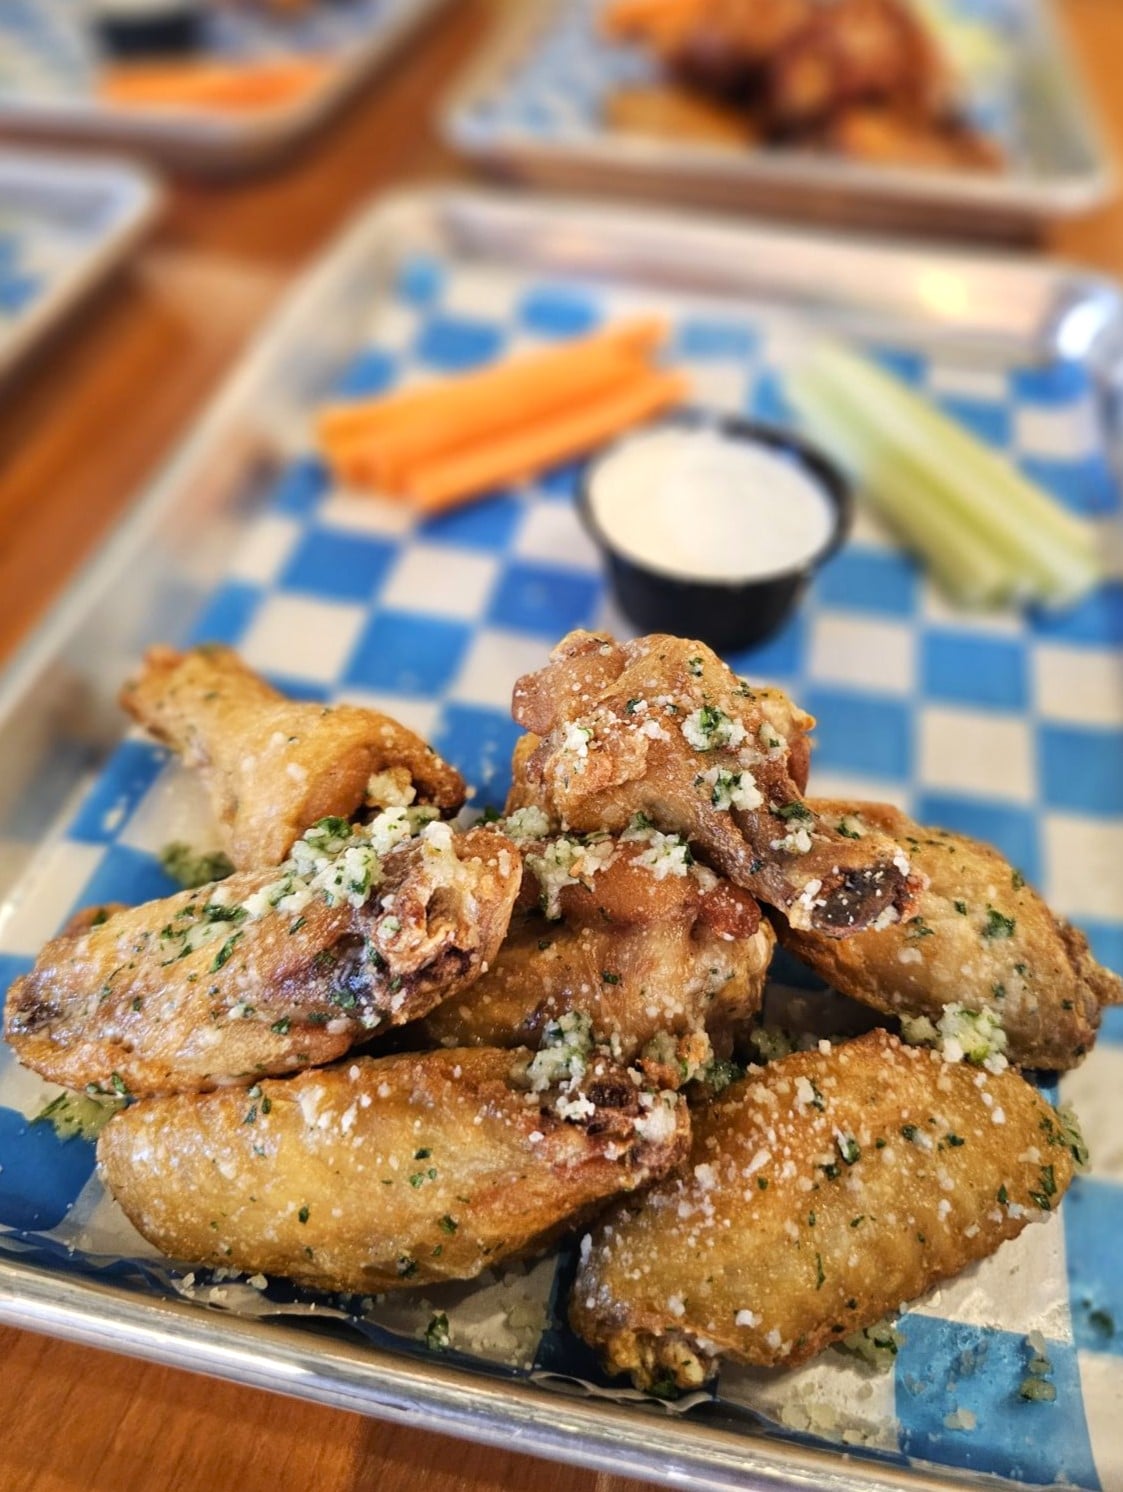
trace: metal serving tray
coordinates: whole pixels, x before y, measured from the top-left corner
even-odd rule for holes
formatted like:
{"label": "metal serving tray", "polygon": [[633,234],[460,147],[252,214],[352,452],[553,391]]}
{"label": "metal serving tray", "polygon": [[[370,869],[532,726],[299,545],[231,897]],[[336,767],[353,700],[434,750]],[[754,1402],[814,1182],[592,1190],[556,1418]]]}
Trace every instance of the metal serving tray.
{"label": "metal serving tray", "polygon": [[[379,67],[445,4],[447,0],[363,0],[332,9],[331,44],[335,65],[332,77],[312,94],[290,103],[236,115],[207,114],[203,111],[118,110],[100,101],[93,91],[93,46],[80,38],[81,12],[73,0],[0,0],[0,58],[9,49],[7,68],[0,68],[0,127],[14,134],[92,139],[139,148],[162,161],[181,168],[222,173],[262,166],[280,157],[323,122]],[[279,38],[264,29],[259,40],[263,50],[276,52]],[[253,50],[253,37],[240,39],[242,49]]]}
{"label": "metal serving tray", "polygon": [[153,178],[137,166],[123,161],[79,159],[43,152],[0,150],[0,377],[4,376],[129,255],[158,215],[163,195]]}
{"label": "metal serving tray", "polygon": [[[879,243],[451,191],[399,196],[368,211],[298,290],[154,486],[0,678],[0,977],[20,971],[74,903],[160,891],[154,856],[170,785],[159,751],[123,736],[115,692],[146,644],[207,636],[235,642],[252,662],[297,688],[394,704],[495,800],[511,735],[505,701],[519,662],[531,667],[570,624],[615,624],[572,510],[572,469],[414,529],[396,505],[331,492],[308,447],[308,411],[330,391],[358,392],[585,326],[600,313],[659,306],[676,325],[676,356],[695,370],[700,398],[775,418],[783,414],[768,348],[802,326],[867,340],[992,439],[1003,406],[1022,460],[1100,525],[1112,579],[1068,618],[977,619],[949,613],[903,558],[862,523],[787,634],[735,665],[785,683],[820,717],[817,791],[896,797],[1003,843],[1062,909],[1083,921],[1106,961],[1123,951],[1123,886],[1103,848],[1123,833],[1123,772],[1109,751],[1123,733],[1123,679],[1116,654],[1123,625],[1123,565],[1116,480],[1123,299],[1109,281],[1044,262],[933,251],[920,258]],[[25,1122],[43,1105],[43,1085],[0,1056],[0,1321],[280,1392],[669,1485],[727,1489],[1014,1488],[1064,1475],[1081,1488],[1119,1485],[1123,1355],[1095,1326],[1120,1295],[1117,1208],[1123,1188],[1114,1117],[1123,1061],[1123,1026],[1109,1018],[1099,1049],[1060,1091],[1078,1102],[1102,1167],[1050,1220],[908,1314],[898,1377],[875,1380],[833,1361],[788,1375],[722,1374],[716,1398],[673,1411],[574,1386],[596,1376],[553,1328],[534,1326],[533,1369],[480,1353],[427,1354],[404,1305],[373,1306],[345,1319],[338,1302],[202,1279],[191,1286],[126,1232],[90,1177],[91,1153]],[[1028,1329],[1045,1334],[1059,1385],[1056,1405],[1017,1405],[1018,1357]],[[855,1446],[804,1412],[809,1396],[885,1423]],[[975,1434],[943,1427],[951,1381],[911,1382],[953,1354],[958,1408],[979,1409]],[[549,1319],[557,1281],[548,1260],[524,1280]],[[909,756],[903,724],[956,748]],[[1066,860],[1066,834],[1077,834],[1099,868]],[[1012,699],[1006,680],[1032,673],[1033,699]],[[1050,768],[1059,732],[1068,755]]]}
{"label": "metal serving tray", "polygon": [[1007,238],[1024,236],[1051,219],[1091,210],[1112,195],[1113,167],[1085,89],[1048,0],[982,0],[964,7],[974,20],[991,23],[1010,70],[1003,96],[982,108],[983,121],[1008,145],[1009,164],[999,173],[895,167],[791,149],[737,148],[609,130],[601,119],[601,101],[615,83],[637,75],[636,51],[597,36],[595,17],[605,0],[526,0],[505,10],[492,38],[455,87],[441,114],[444,134],[452,146],[488,168],[562,190],[595,190],[869,226]]}

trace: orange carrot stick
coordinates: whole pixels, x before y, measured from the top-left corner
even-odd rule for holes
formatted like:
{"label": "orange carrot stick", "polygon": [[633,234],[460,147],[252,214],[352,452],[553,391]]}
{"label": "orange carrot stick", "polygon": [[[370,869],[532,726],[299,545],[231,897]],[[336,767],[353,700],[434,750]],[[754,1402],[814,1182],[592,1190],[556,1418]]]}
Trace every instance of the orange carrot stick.
{"label": "orange carrot stick", "polygon": [[612,37],[623,37],[665,25],[693,21],[702,9],[697,0],[613,0],[601,14],[600,27],[605,34]]}
{"label": "orange carrot stick", "polygon": [[289,59],[253,64],[194,63],[141,64],[107,68],[99,78],[99,95],[114,106],[146,108],[191,108],[236,111],[260,109],[285,103],[319,86],[332,71],[329,63],[312,59]]}
{"label": "orange carrot stick", "polygon": [[633,382],[648,365],[607,343],[591,349],[582,362],[574,362],[548,381],[527,376],[514,398],[488,401],[481,408],[475,399],[450,401],[432,416],[417,415],[351,438],[340,448],[344,462],[369,474],[366,479],[391,490],[401,487],[409,471],[515,431]]}
{"label": "orange carrot stick", "polygon": [[438,422],[471,419],[474,429],[506,406],[524,398],[531,381],[539,388],[557,390],[556,405],[579,396],[584,372],[592,358],[601,356],[604,347],[639,358],[652,352],[667,336],[667,323],[660,317],[642,317],[620,322],[594,334],[464,374],[362,402],[327,406],[321,410],[316,425],[320,441],[330,449],[358,433],[388,428],[400,419],[417,418]]}
{"label": "orange carrot stick", "polygon": [[406,493],[423,512],[436,513],[500,485],[532,475],[560,461],[581,455],[623,430],[683,400],[689,395],[690,384],[684,374],[672,371],[648,371],[638,375],[623,389],[614,389],[583,405],[567,408],[548,419],[413,470],[405,480]]}

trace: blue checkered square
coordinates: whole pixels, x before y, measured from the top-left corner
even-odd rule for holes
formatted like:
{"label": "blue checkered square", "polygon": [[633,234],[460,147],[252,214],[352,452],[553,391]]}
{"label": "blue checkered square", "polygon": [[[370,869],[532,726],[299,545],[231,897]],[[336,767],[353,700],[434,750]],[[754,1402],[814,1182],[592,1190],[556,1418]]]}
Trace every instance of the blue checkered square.
{"label": "blue checkered square", "polygon": [[916,613],[921,583],[916,566],[906,555],[892,550],[874,549],[852,544],[841,551],[826,564],[815,581],[816,595],[821,604],[893,617],[910,618]]}
{"label": "blue checkered square", "polygon": [[756,328],[746,324],[739,324],[724,317],[708,317],[694,316],[685,320],[679,329],[672,350],[676,357],[705,361],[713,359],[735,359],[741,361],[751,358],[760,346],[760,335]]}
{"label": "blue checkered square", "polygon": [[905,781],[911,776],[913,756],[913,723],[908,705],[898,700],[819,685],[813,685],[804,690],[803,706],[817,719],[815,764],[825,769],[849,772],[876,778]]}
{"label": "blue checkered square", "polygon": [[1119,1269],[1118,1242],[1123,1233],[1123,1187],[1098,1180],[1094,1174],[1075,1179],[1061,1212],[1065,1222],[1066,1253],[1072,1303],[1073,1331],[1078,1348],[1123,1356],[1123,1273]]}
{"label": "blue checkered square", "polygon": [[375,615],[362,633],[344,671],[343,686],[410,696],[434,696],[443,693],[457,673],[471,636],[471,628],[466,624],[436,617],[385,611]]}
{"label": "blue checkered square", "polygon": [[574,336],[591,331],[600,321],[602,314],[598,296],[586,286],[546,284],[531,287],[519,305],[516,314],[524,329],[539,336],[550,338],[562,338]]}
{"label": "blue checkered square", "polygon": [[996,846],[1033,884],[1040,884],[1041,879],[1038,824],[1036,813],[1031,809],[947,793],[928,791],[920,794],[914,806],[914,814],[921,823],[936,827],[941,827],[979,839]]}
{"label": "blue checkered square", "polygon": [[47,1231],[58,1225],[93,1172],[95,1159],[94,1146],[78,1137],[60,1142],[49,1122],[34,1123],[15,1111],[0,1106],[0,1154],[5,1157],[0,1173],[0,1225],[21,1230]]}
{"label": "blue checkered square", "polygon": [[1051,493],[1074,513],[1089,517],[1096,517],[1115,512],[1119,504],[1119,490],[1116,476],[1103,453],[1095,452],[1080,460],[1062,460],[1026,455],[1019,463],[1025,475]]}
{"label": "blue checkered square", "polygon": [[152,855],[124,844],[114,843],[108,846],[96,869],[72,905],[65,912],[66,918],[83,909],[114,902],[135,905],[154,899],[171,895],[181,888],[169,877]]}
{"label": "blue checkered square", "polygon": [[418,253],[409,257],[399,268],[394,281],[396,298],[418,307],[426,307],[436,303],[442,294],[447,278],[447,265],[437,256]]}
{"label": "blue checkered square", "polygon": [[1042,796],[1048,806],[1096,815],[1123,813],[1123,729],[1100,729],[1044,723],[1039,727]]}
{"label": "blue checkered square", "polygon": [[80,806],[69,829],[70,838],[93,843],[108,843],[115,837],[161,773],[167,760],[167,751],[151,743],[129,740],[120,744],[109,759]]}
{"label": "blue checkered square", "polygon": [[921,684],[924,693],[931,699],[979,708],[1025,711],[1029,704],[1028,658],[1021,642],[968,632],[950,631],[932,631],[922,639]]}
{"label": "blue checkered square", "polygon": [[332,485],[330,475],[322,460],[306,457],[295,460],[283,470],[268,497],[269,508],[275,513],[297,519],[306,519],[317,507]]}
{"label": "blue checkered square", "polygon": [[378,348],[365,349],[352,360],[332,385],[332,394],[340,399],[373,398],[388,391],[397,380],[398,362],[394,356]]}
{"label": "blue checkered square", "polygon": [[490,606],[487,619],[492,624],[526,632],[539,633],[553,641],[572,628],[591,625],[595,618],[600,589],[597,579],[589,575],[559,568],[513,561],[500,580]]}
{"label": "blue checkered square", "polygon": [[489,551],[500,550],[507,546],[519,525],[522,509],[516,498],[500,494],[485,497],[473,504],[454,509],[425,520],[418,528],[418,536],[430,542],[456,545]]}
{"label": "blue checkered square", "polygon": [[809,626],[807,612],[797,609],[776,634],[739,654],[731,655],[730,662],[737,672],[761,679],[778,679],[790,681],[803,671],[806,654]]}
{"label": "blue checkered square", "polygon": [[455,762],[468,783],[477,790],[471,804],[476,808],[502,808],[510,781],[510,762],[515,743],[521,732],[506,712],[451,702],[444,709],[441,724],[433,744],[443,757]]}
{"label": "blue checkered square", "polygon": [[234,647],[238,646],[253,620],[263,599],[263,593],[260,588],[244,582],[226,582],[204,607],[191,627],[189,640],[192,644],[209,643],[221,643]]}
{"label": "blue checkered square", "polygon": [[[1050,1339],[1046,1346],[1056,1392],[1056,1402],[1029,1402],[1018,1395],[1032,1353],[1022,1335],[911,1314],[901,1324],[905,1340],[895,1365],[901,1448],[908,1456],[1037,1485],[1062,1481],[1081,1488],[1099,1489],[1083,1412],[1075,1352],[1070,1344]],[[960,1410],[975,1416],[975,1428],[951,1428],[946,1421]]]}
{"label": "blue checkered square", "polygon": [[1037,614],[1030,617],[1031,627],[1041,638],[1098,648],[1123,646],[1123,581],[1108,581],[1092,592],[1080,603],[1062,612]]}
{"label": "blue checkered square", "polygon": [[397,546],[385,540],[352,534],[313,529],[292,553],[279,581],[285,588],[331,599],[359,602],[371,602],[397,554]]}
{"label": "blue checkered square", "polygon": [[944,395],[937,400],[941,409],[981,439],[986,444],[1002,449],[1008,448],[1012,438],[1012,416],[1009,407],[963,396]]}
{"label": "blue checkered square", "polygon": [[464,316],[454,316],[438,312],[425,323],[414,348],[414,355],[419,362],[437,371],[452,373],[469,370],[499,357],[505,339],[502,330],[492,321]]}

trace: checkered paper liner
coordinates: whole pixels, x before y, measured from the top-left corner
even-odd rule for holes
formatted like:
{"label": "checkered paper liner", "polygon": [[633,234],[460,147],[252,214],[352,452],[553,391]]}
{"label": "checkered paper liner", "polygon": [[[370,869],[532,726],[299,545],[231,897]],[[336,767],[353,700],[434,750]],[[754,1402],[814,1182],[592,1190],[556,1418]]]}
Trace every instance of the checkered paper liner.
{"label": "checkered paper liner", "polygon": [[[741,672],[781,684],[818,718],[812,783],[819,794],[896,800],[922,819],[995,841],[1061,912],[1086,929],[1101,960],[1123,969],[1123,560],[1116,493],[1099,428],[1095,389],[1081,364],[965,367],[901,346],[870,351],[1100,528],[1110,578],[1065,616],[970,616],[948,609],[910,562],[862,517],[847,547],[821,572],[800,612],[774,641],[729,661]],[[372,704],[423,732],[474,784],[479,807],[502,802],[515,729],[508,712],[511,687],[572,626],[628,630],[605,595],[595,552],[574,511],[575,466],[418,525],[400,505],[339,492],[298,433],[297,447],[192,629],[193,640],[225,640],[280,686],[300,696]],[[992,1472],[1011,1481],[1111,1488],[1123,1480],[1123,1448],[1115,1431],[1123,1397],[1123,1285],[1123,1148],[1112,1119],[1123,1078],[1123,1015],[1109,1012],[1098,1050],[1059,1089],[1081,1112],[1096,1169],[1075,1184],[1061,1211],[907,1312],[895,1371],[881,1377],[833,1353],[791,1374],[723,1368],[714,1389],[723,1410],[768,1433],[831,1441],[866,1454]],[[243,1281],[173,1270],[132,1232],[96,1182],[92,1146],[30,1122],[52,1092],[4,1052],[0,1056],[0,1221],[3,1245],[64,1274],[108,1275],[133,1290],[186,1293],[221,1310],[300,1311],[417,1354],[433,1311],[448,1310],[455,1358],[485,1372],[609,1385],[563,1324],[571,1251],[482,1283],[375,1301],[316,1299],[274,1282],[264,1294]],[[692,372],[699,404],[787,421],[782,365],[792,323],[743,305],[530,275],[428,255],[404,258],[335,391],[360,396],[583,332],[608,316],[661,309],[673,324],[672,357]],[[115,899],[134,902],[173,891],[156,856],[172,837],[204,842],[207,820],[198,787],[159,747],[129,736],[41,851],[0,920],[0,988],[22,971],[75,907]],[[1022,1401],[1030,1330],[1044,1334],[1058,1395],[1053,1403]]]}
{"label": "checkered paper liner", "polygon": [[[490,90],[474,100],[461,123],[476,141],[501,142],[528,138],[547,145],[589,141],[606,132],[606,102],[617,89],[657,84],[664,76],[656,58],[638,44],[608,39],[598,22],[608,0],[567,0],[545,8],[545,22]],[[959,79],[962,107],[975,124],[1000,144],[1009,160],[1020,160],[1026,149],[1017,59],[1029,27],[1029,10],[1016,0],[944,0],[948,18],[969,24],[994,43],[987,62],[964,69]]]}
{"label": "checkered paper liner", "polygon": [[[94,91],[100,59],[85,0],[0,0],[0,99],[9,104],[22,98],[40,100],[88,95]],[[279,53],[338,53],[418,10],[418,0],[351,0],[346,4],[333,4],[323,0],[291,20],[235,7],[213,7],[204,27],[203,52],[215,58],[247,60],[275,56]]]}

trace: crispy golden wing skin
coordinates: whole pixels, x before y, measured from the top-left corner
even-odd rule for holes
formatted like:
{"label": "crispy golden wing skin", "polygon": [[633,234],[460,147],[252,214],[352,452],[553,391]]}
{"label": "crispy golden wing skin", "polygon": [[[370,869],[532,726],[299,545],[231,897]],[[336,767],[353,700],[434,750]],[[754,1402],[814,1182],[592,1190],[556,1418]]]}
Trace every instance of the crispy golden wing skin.
{"label": "crispy golden wing skin", "polygon": [[387,853],[373,893],[357,907],[346,897],[332,906],[322,893],[251,913],[278,886],[277,871],[238,872],[222,883],[114,913],[104,923],[51,941],[30,972],[12,984],[5,1012],[5,1035],[21,1062],[62,1085],[141,1094],[202,1090],[332,1061],[379,1028],[405,1023],[470,983],[496,954],[518,892],[522,864],[517,848],[502,836],[483,828],[461,836],[439,823]]}
{"label": "crispy golden wing skin", "polygon": [[543,912],[544,889],[534,869],[558,841],[526,842],[522,891],[508,934],[491,966],[470,989],[436,1007],[422,1023],[421,1039],[445,1045],[538,1046],[545,1024],[575,1010],[590,1016],[593,1030],[625,1061],[632,1061],[649,1041],[664,1032],[680,1037],[705,1032],[718,1056],[729,1056],[735,1034],[746,1027],[759,1010],[775,935],[747,893],[700,867],[662,876],[647,861],[651,849],[644,841],[598,841],[571,866],[571,877],[557,890],[558,918],[550,921]]}
{"label": "crispy golden wing skin", "polygon": [[971,1010],[992,1009],[1006,1031],[1008,1059],[1024,1067],[1061,1070],[1077,1065],[1095,1041],[1104,1005],[1123,1001],[1123,980],[1096,962],[1082,933],[1055,914],[994,847],[948,831],[923,827],[890,805],[811,800],[819,817],[847,825],[851,832],[890,834],[928,882],[911,915],[879,932],[867,931],[841,944],[811,932],[778,924],[779,939],[839,991],[889,1015],[924,1016],[938,1023],[946,1004],[959,1003]]}
{"label": "crispy golden wing skin", "polygon": [[254,869],[281,863],[300,834],[325,816],[351,817],[372,806],[382,807],[418,801],[452,812],[462,805],[466,791],[462,777],[413,732],[379,712],[348,705],[325,706],[288,700],[252,671],[228,648],[208,645],[183,654],[164,647],[150,649],[141,673],[121,690],[121,705],[153,736],[180,754],[203,778],[225,837],[225,847],[237,869]]}
{"label": "crispy golden wing skin", "polygon": [[606,1064],[588,1083],[589,1115],[578,1121],[566,1119],[518,1083],[529,1053],[474,1049],[355,1061],[245,1091],[145,1100],[124,1111],[107,1125],[98,1142],[98,1162],[103,1179],[137,1228],[165,1252],[182,1259],[286,1276],[317,1287],[364,1292],[471,1277],[503,1259],[537,1250],[601,1203],[663,1174],[683,1157],[690,1139],[686,1104],[661,1109],[667,1123],[655,1127],[626,1071]]}
{"label": "crispy golden wing skin", "polygon": [[813,721],[778,691],[758,689],[737,678],[703,643],[658,634],[619,644],[606,634],[577,631],[561,640],[546,667],[517,681],[513,702],[513,717],[539,739],[515,753],[511,808],[535,804],[568,829],[622,831],[640,813],[662,829],[684,834],[714,868],[764,902],[783,910],[791,922],[844,938],[890,911],[907,910],[915,891],[906,856],[889,837],[871,834],[860,840],[845,838],[832,823],[819,821],[803,801],[792,763],[792,741],[801,745]]}
{"label": "crispy golden wing skin", "polygon": [[927,1049],[905,1047],[885,1032],[877,1031],[830,1051],[793,1055],[738,1083],[710,1109],[696,1116],[691,1154],[682,1174],[659,1184],[640,1201],[614,1208],[582,1246],[583,1260],[571,1294],[570,1320],[576,1332],[602,1353],[610,1370],[629,1371],[643,1387],[669,1377],[685,1388],[703,1380],[721,1355],[755,1366],[794,1366],[980,1259],[1058,1205],[1074,1173],[1070,1145],[1052,1108],[1012,1068],[996,1074],[947,1062]]}

